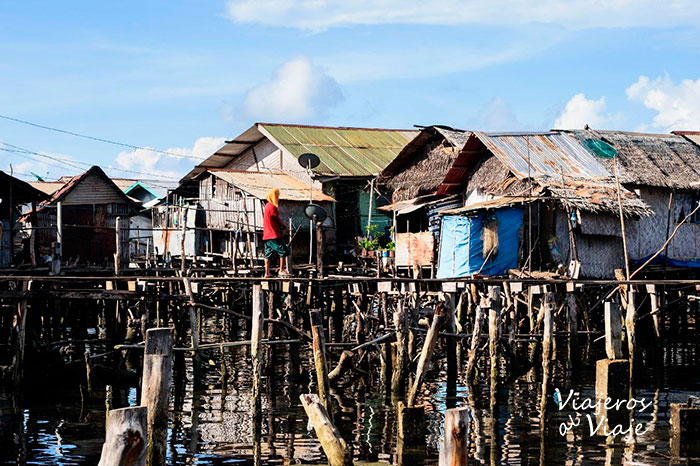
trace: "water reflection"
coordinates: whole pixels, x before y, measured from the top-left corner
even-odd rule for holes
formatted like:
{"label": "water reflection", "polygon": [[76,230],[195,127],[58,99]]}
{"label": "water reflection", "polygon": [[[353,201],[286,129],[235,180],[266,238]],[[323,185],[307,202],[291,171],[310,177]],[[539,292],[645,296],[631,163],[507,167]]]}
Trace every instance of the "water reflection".
{"label": "water reflection", "polygon": [[[670,403],[685,401],[689,395],[700,395],[700,382],[696,366],[666,367],[661,374],[650,367],[636,378],[635,397],[653,401],[650,410],[634,412],[634,420],[647,426],[647,432],[628,442],[590,434],[584,418],[579,427],[560,435],[558,424],[583,415],[570,409],[550,409],[544,433],[539,428],[538,382],[527,382],[526,377],[502,383],[493,397],[487,384],[468,386],[461,377],[452,388],[447,385],[444,367],[430,373],[423,388],[426,422],[427,464],[436,464],[445,408],[456,406],[469,406],[471,420],[467,446],[470,462],[481,464],[618,464],[622,463],[655,464],[668,461]],[[245,346],[203,355],[199,368],[194,368],[189,358],[177,362],[168,445],[169,464],[196,464],[200,465],[251,464],[252,453],[249,350]],[[82,404],[78,389],[69,387],[64,390],[46,390],[16,402],[23,407],[19,415],[3,415],[2,443],[0,450],[4,464],[94,465],[99,458],[104,428],[104,401],[98,398]],[[301,351],[302,377],[288,355],[287,346],[278,346],[271,356],[274,366],[263,373],[262,453],[267,464],[325,463],[325,457],[308,423],[299,399],[299,394],[315,391],[310,354]],[[353,376],[331,392],[335,423],[352,448],[356,459],[371,462],[391,463],[395,460],[397,423],[394,404],[386,396],[379,379],[369,381]],[[564,368],[555,369],[553,383],[566,393],[572,387],[583,397],[594,397],[593,368],[590,362],[574,374],[580,377],[574,380]],[[205,341],[215,341],[218,336],[215,325],[211,323]],[[137,391],[133,388],[125,395],[131,405],[137,403]],[[664,354],[665,361],[682,361],[667,350]],[[687,357],[695,355],[695,348],[680,348]],[[643,352],[639,364],[645,364]]]}

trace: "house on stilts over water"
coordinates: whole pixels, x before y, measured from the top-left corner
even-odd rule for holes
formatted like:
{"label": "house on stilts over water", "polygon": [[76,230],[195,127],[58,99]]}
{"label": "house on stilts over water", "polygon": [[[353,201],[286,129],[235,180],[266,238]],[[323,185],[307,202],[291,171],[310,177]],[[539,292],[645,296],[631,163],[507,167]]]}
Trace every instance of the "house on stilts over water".
{"label": "house on stilts over water", "polygon": [[[230,189],[252,194],[244,188],[256,177],[262,180],[264,172],[273,175],[265,181],[268,188],[290,186],[301,195],[283,200],[291,203],[300,202],[300,196],[308,203],[310,188],[314,200],[320,199],[328,217],[324,223],[325,250],[333,255],[342,253],[355,245],[355,239],[365,233],[365,227],[370,220],[381,231],[389,230],[392,217],[376,209],[389,202],[374,194],[370,197],[372,181],[419,132],[414,130],[307,126],[303,125],[257,123],[219,149],[190,171],[181,181],[179,188],[169,197],[168,201],[155,209],[159,214],[154,213],[154,228],[165,227],[177,229],[174,219],[178,215],[168,215],[167,222],[163,212],[187,205],[205,210],[204,205],[213,202],[213,197],[218,197],[217,202],[227,202],[217,194],[212,196],[206,189],[217,189],[225,171],[238,174]],[[220,230],[219,240],[187,234],[186,243],[186,254],[205,254],[209,251],[226,251],[222,243],[229,234],[243,238],[252,233],[246,231],[240,222]],[[293,245],[296,255],[309,253],[310,224],[296,208],[286,213],[281,209],[282,220],[287,224],[292,219],[292,227],[297,233]],[[299,157],[309,153],[317,156],[320,163],[309,170],[299,164]],[[258,236],[262,228],[262,222],[251,218],[248,224]],[[163,241],[162,247],[173,254],[173,236],[180,234],[171,230],[167,247]],[[189,215],[186,228],[194,230],[196,221]],[[208,223],[203,220],[201,228],[209,229]],[[247,248],[242,239],[237,248]],[[258,257],[252,245],[252,255]],[[213,241],[214,245],[207,245],[207,241]]]}

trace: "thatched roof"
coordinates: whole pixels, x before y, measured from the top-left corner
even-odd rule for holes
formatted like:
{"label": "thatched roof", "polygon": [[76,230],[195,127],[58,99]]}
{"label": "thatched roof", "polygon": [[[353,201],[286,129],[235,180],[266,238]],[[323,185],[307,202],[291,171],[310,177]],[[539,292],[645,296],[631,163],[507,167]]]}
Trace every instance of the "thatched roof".
{"label": "thatched roof", "polygon": [[385,186],[392,194],[392,202],[404,201],[427,194],[433,194],[440,185],[470,134],[460,130],[448,129],[444,127],[432,126],[423,129],[397,156],[379,175],[379,183]]}
{"label": "thatched roof", "polygon": [[[700,147],[681,134],[651,134],[617,131],[598,131],[588,129],[565,132],[575,135],[585,147],[587,141],[599,140],[612,146],[618,154],[620,183],[631,185],[684,189],[700,189]],[[615,158],[606,157],[588,149],[612,175],[615,171]]]}

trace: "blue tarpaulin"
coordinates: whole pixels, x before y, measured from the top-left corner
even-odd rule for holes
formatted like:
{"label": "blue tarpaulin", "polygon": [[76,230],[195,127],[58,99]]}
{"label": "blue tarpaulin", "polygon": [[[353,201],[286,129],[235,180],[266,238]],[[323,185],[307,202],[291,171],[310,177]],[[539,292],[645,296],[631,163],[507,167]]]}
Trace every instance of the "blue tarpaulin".
{"label": "blue tarpaulin", "polygon": [[[502,275],[510,269],[517,267],[520,232],[523,220],[522,208],[504,208],[488,212],[478,212],[471,216],[455,215],[444,216],[442,220],[437,278],[447,278],[464,277],[477,273],[484,275]],[[497,222],[498,246],[496,256],[491,256],[485,264],[483,254],[483,229],[485,220],[494,215]]]}

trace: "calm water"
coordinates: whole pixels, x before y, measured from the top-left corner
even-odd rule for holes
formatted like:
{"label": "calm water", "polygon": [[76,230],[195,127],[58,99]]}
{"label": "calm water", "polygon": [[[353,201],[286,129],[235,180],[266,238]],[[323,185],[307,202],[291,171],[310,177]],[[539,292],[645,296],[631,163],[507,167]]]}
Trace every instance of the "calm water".
{"label": "calm water", "polygon": [[[426,405],[428,464],[436,464],[445,407],[470,406],[473,420],[469,451],[472,461],[494,464],[622,464],[669,464],[669,403],[686,401],[689,395],[700,396],[700,366],[682,361],[698,361],[694,348],[666,350],[665,362],[660,369],[643,368],[637,377],[635,397],[654,401],[647,411],[634,413],[635,421],[644,423],[649,430],[633,443],[617,442],[609,445],[602,436],[589,436],[585,416],[580,426],[563,436],[558,431],[559,424],[575,414],[571,409],[556,412],[553,404],[543,438],[539,428],[539,383],[530,384],[523,377],[501,386],[497,395],[496,425],[494,430],[487,386],[475,386],[472,395],[463,383],[458,383],[454,395],[448,398],[444,372],[436,368],[430,373],[423,390]],[[188,361],[174,391],[169,442],[169,464],[221,465],[251,463],[250,375],[247,348],[240,347],[224,352],[212,352],[203,356],[201,372],[195,376]],[[19,415],[6,414],[2,419],[0,454],[4,464],[94,465],[99,461],[104,429],[104,398],[82,402],[79,388],[70,385],[65,388],[46,386],[25,395]],[[285,346],[278,346],[274,356],[274,370],[265,374],[263,408],[263,451],[267,464],[324,463],[324,456],[314,434],[308,430],[306,417],[299,401],[299,394],[315,390],[310,371],[310,355],[302,353],[301,358],[306,371],[301,379],[292,378],[292,364],[286,356]],[[346,440],[352,444],[355,458],[369,462],[391,463],[395,452],[396,423],[392,401],[377,389],[379,381],[368,384],[359,377],[333,392],[335,421]],[[567,394],[570,387],[578,390],[582,397],[593,397],[594,368],[589,364],[572,380],[568,380],[562,367],[555,368],[554,385]],[[122,393],[130,405],[138,404],[136,389],[131,387]],[[639,365],[645,366],[652,352],[641,354]],[[209,332],[207,339],[217,339],[217,332]]]}

